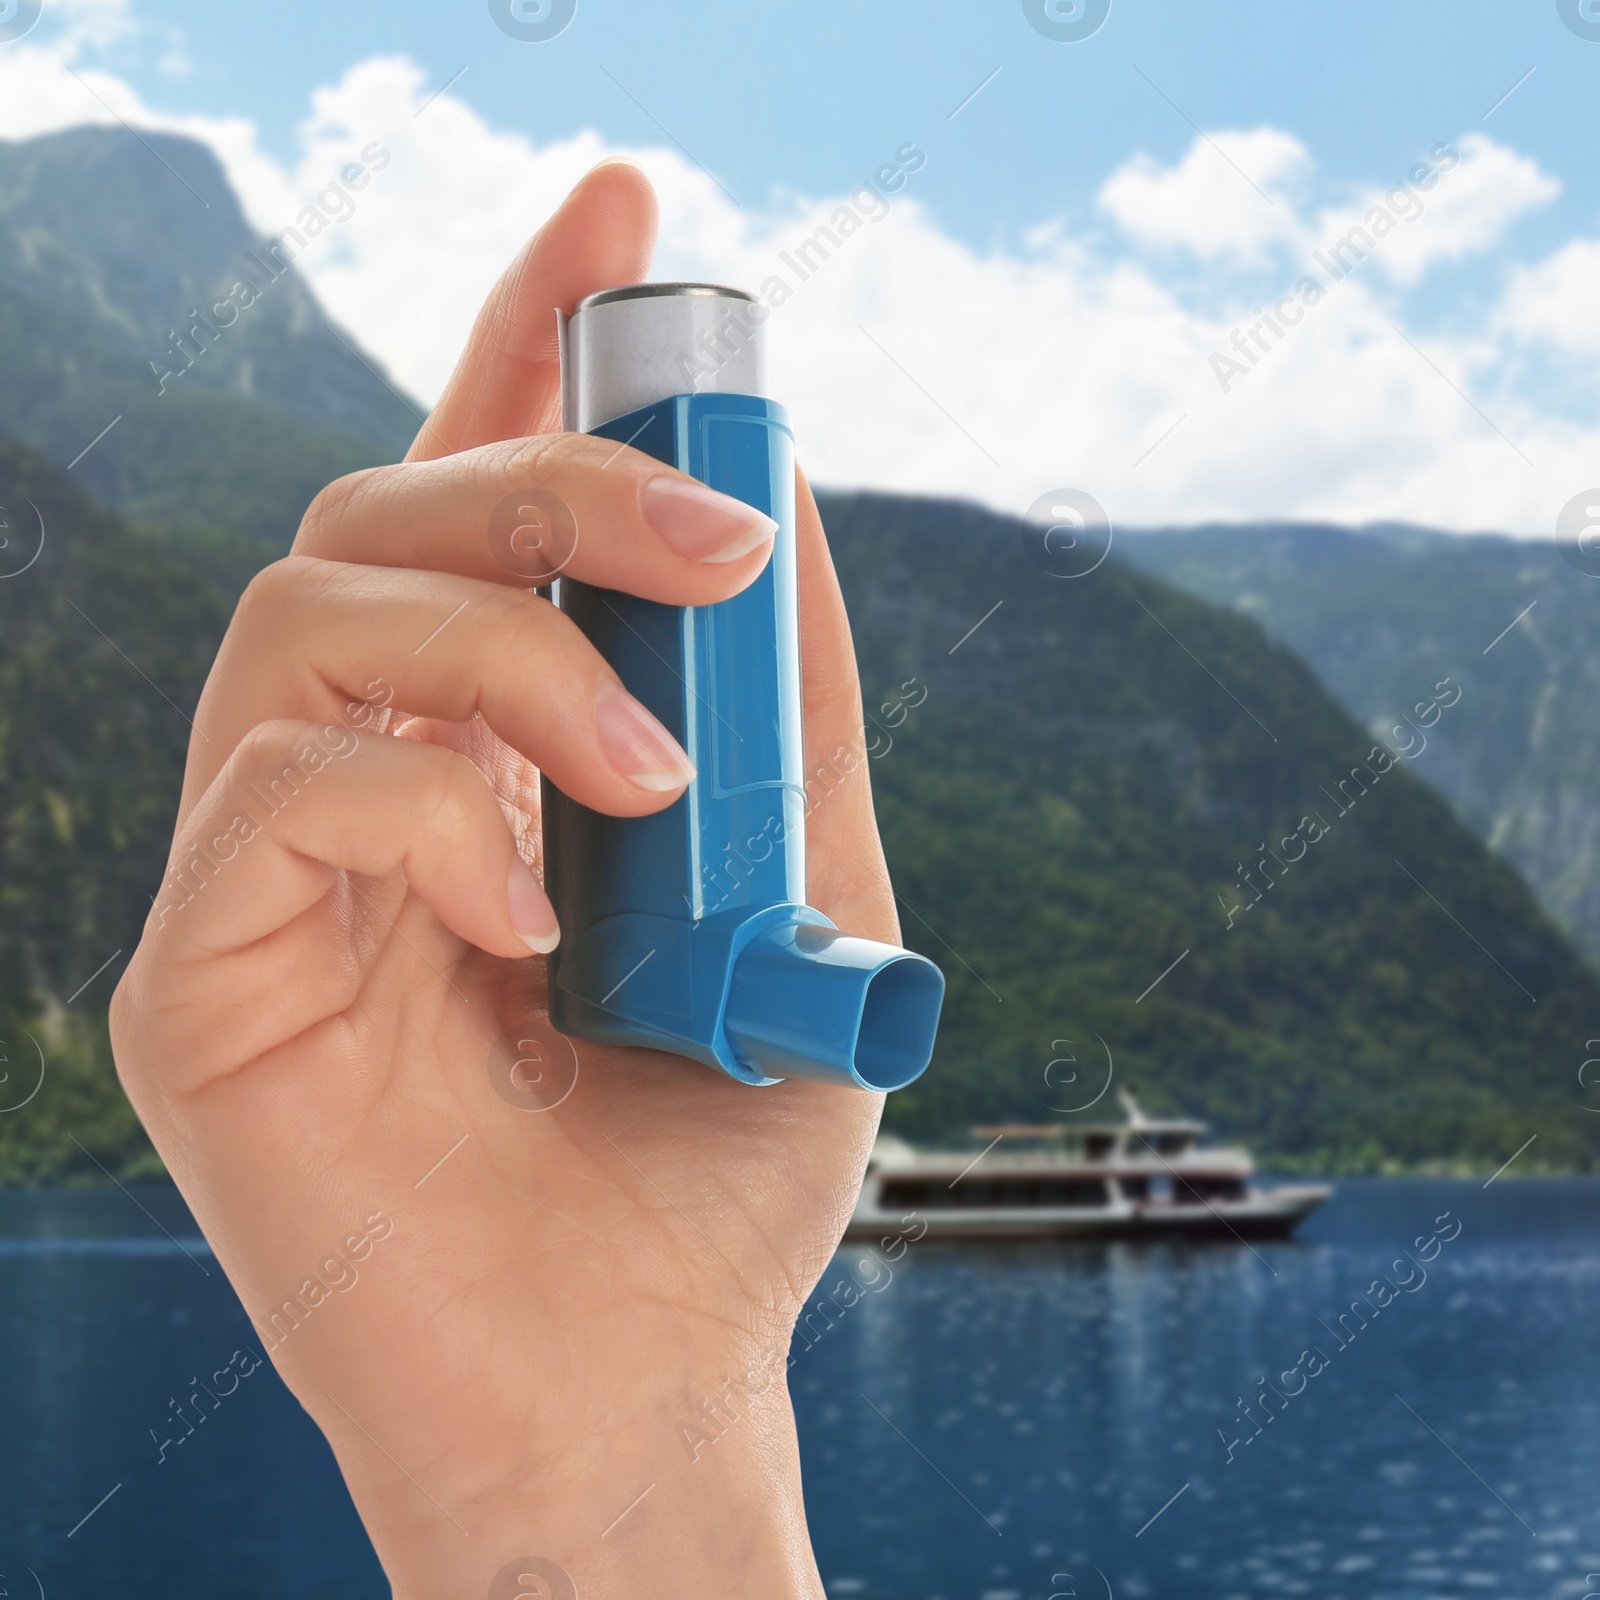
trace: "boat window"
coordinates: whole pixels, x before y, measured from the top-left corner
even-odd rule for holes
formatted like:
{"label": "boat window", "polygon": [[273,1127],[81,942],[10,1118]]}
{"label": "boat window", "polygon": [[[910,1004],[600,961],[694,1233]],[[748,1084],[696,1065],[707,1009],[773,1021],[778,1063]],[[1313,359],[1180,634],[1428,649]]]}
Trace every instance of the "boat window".
{"label": "boat window", "polygon": [[1142,1133],[1136,1136],[1136,1142],[1147,1150],[1159,1156],[1171,1156],[1185,1154],[1192,1148],[1193,1135],[1186,1133],[1169,1133]]}
{"label": "boat window", "polygon": [[1085,1144],[1085,1152],[1088,1159],[1095,1161],[1105,1160],[1111,1153],[1115,1142],[1115,1136],[1109,1133],[1103,1134],[1086,1135]]}
{"label": "boat window", "polygon": [[1141,1176],[1136,1177],[1125,1177],[1120,1180],[1121,1191],[1125,1198],[1132,1200],[1143,1200],[1148,1197],[1149,1189],[1149,1178]]}
{"label": "boat window", "polygon": [[1064,1208],[1102,1208],[1110,1202],[1107,1181],[1097,1178],[1037,1177],[987,1179],[974,1177],[958,1182],[953,1189],[943,1181],[896,1178],[884,1179],[880,1193],[880,1203],[886,1210]]}
{"label": "boat window", "polygon": [[1109,1199],[1105,1182],[1099,1179],[1079,1179],[1050,1177],[1006,1180],[959,1186],[956,1204],[970,1207],[1031,1208],[1088,1208],[1105,1206]]}
{"label": "boat window", "polygon": [[1242,1179],[1232,1176],[1201,1176],[1197,1175],[1175,1181],[1175,1199],[1183,1203],[1201,1203],[1218,1200],[1238,1200],[1246,1197],[1246,1188]]}

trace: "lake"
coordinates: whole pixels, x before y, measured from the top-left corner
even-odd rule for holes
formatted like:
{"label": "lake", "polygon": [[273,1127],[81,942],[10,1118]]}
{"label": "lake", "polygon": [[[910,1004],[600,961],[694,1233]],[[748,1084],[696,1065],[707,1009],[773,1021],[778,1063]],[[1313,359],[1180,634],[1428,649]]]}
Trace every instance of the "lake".
{"label": "lake", "polygon": [[[1049,1596],[1403,1600],[1419,1597],[1581,1597],[1600,1588],[1600,1400],[1588,1389],[1590,1341],[1600,1322],[1600,1181],[1505,1178],[1495,1181],[1349,1180],[1295,1242],[1259,1245],[954,1247],[914,1241],[896,1262],[860,1269],[861,1247],[841,1251],[822,1282],[852,1284],[795,1344],[791,1381],[800,1420],[812,1530],[829,1596],[903,1600],[1048,1600]],[[0,1193],[0,1589],[49,1595],[378,1597],[387,1592],[321,1438],[267,1366],[239,1376],[203,1429],[161,1463],[150,1433],[175,1434],[168,1399],[257,1340],[173,1190]]]}

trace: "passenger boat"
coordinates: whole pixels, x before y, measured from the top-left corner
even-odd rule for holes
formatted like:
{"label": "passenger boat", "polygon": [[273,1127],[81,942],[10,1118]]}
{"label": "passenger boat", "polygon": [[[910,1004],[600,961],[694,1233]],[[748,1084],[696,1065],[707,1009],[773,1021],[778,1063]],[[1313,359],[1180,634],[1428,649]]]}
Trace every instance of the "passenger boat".
{"label": "passenger boat", "polygon": [[1171,1237],[1253,1240],[1285,1238],[1333,1192],[1327,1184],[1257,1186],[1253,1162],[1247,1150],[1206,1146],[1204,1122],[1148,1117],[1127,1090],[1118,1091],[1126,1121],[1091,1124],[1013,1125],[974,1129],[983,1150],[924,1151],[888,1133],[877,1139],[846,1238],[864,1239],[899,1233],[921,1220],[929,1238],[964,1239]]}

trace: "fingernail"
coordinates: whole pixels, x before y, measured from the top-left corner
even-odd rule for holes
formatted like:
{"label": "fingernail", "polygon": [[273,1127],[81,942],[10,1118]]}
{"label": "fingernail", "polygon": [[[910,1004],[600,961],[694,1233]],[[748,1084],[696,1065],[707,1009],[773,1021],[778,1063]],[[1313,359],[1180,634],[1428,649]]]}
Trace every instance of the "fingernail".
{"label": "fingernail", "polygon": [[518,859],[511,868],[507,889],[508,912],[513,928],[533,953],[547,954],[555,949],[560,939],[560,930],[552,904],[534,873]]}
{"label": "fingernail", "polygon": [[614,767],[638,787],[657,792],[679,789],[695,777],[695,767],[673,737],[640,703],[618,685],[608,684],[600,693],[595,709],[600,745]]}
{"label": "fingernail", "polygon": [[667,546],[686,559],[706,563],[724,563],[737,559],[770,541],[778,525],[773,519],[734,498],[722,494],[684,476],[660,474],[646,480],[640,490],[640,509],[646,523]]}

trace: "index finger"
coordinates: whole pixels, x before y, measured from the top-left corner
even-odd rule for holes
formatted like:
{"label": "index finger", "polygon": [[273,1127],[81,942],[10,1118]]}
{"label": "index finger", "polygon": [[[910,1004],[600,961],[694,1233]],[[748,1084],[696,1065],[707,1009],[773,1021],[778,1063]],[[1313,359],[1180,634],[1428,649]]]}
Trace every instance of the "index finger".
{"label": "index finger", "polygon": [[600,289],[640,281],[647,275],[656,235],[657,211],[654,193],[643,171],[627,160],[611,159],[589,171],[501,277],[479,313],[465,349],[439,401],[407,453],[407,461],[430,460],[497,441],[555,431],[560,425],[560,386],[555,310],[569,310],[581,297]]}

